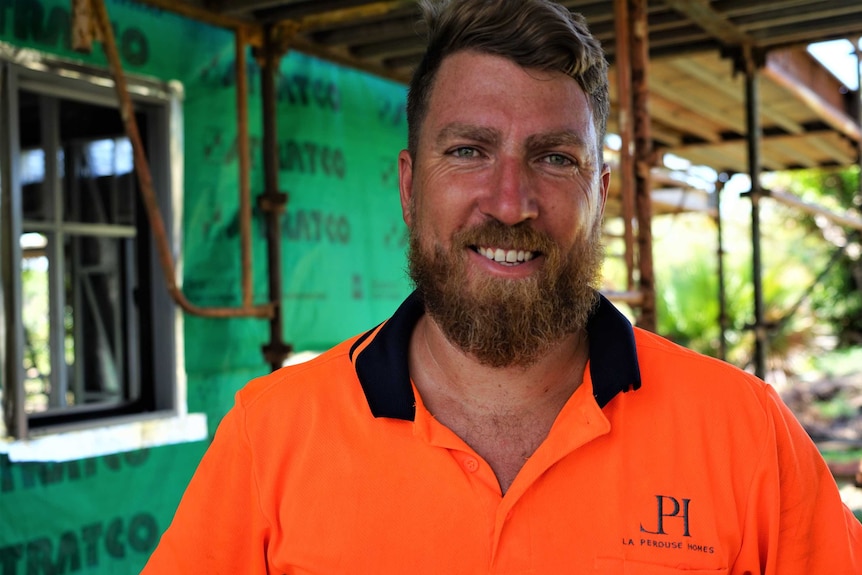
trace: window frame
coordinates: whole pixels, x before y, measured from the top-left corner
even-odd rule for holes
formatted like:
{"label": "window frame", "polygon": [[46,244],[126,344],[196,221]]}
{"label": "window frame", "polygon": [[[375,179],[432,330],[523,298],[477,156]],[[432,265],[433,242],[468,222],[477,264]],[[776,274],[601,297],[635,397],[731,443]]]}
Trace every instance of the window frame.
{"label": "window frame", "polygon": [[[182,346],[181,316],[168,292],[148,225],[138,226],[137,242],[149,242],[148,262],[140,268],[149,278],[139,277],[139,284],[148,284],[150,317],[139,319],[139,334],[148,333],[148,343],[138,342],[137,356],[140,384],[146,393],[152,394],[146,407],[139,406],[132,414],[97,407],[89,411],[85,406],[71,408],[79,417],[72,420],[61,417],[38,424],[39,415],[26,413],[24,402],[22,295],[21,272],[23,216],[19,162],[21,151],[17,114],[20,90],[119,109],[110,74],[104,70],[26,49],[16,49],[3,44],[0,57],[0,126],[5,126],[0,135],[0,311],[0,372],[5,432],[0,435],[19,440],[109,425],[127,425],[132,422],[186,414],[184,373],[181,368]],[[128,88],[134,102],[146,107],[146,143],[158,204],[175,253],[179,252],[179,234],[174,222],[181,221],[182,157],[182,86],[176,82],[166,82],[135,76],[127,76]],[[141,345],[149,346],[146,359],[140,357]]]}

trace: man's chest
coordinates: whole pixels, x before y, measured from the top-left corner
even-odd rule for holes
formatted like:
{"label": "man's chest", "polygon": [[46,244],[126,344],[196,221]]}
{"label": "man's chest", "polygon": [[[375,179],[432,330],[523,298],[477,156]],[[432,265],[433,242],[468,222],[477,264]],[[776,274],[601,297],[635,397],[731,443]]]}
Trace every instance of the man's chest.
{"label": "man's chest", "polygon": [[582,448],[539,472],[527,464],[502,498],[494,471],[485,460],[469,450],[439,449],[429,453],[395,457],[388,461],[331,461],[300,481],[304,486],[286,486],[284,493],[301,493],[301,497],[284,497],[277,502],[279,530],[273,535],[268,552],[274,572],[299,573],[468,573],[674,573],[660,568],[674,566],[706,573],[725,573],[740,546],[739,498],[731,486],[720,491],[692,470],[662,466],[645,456],[633,457],[625,450]]}

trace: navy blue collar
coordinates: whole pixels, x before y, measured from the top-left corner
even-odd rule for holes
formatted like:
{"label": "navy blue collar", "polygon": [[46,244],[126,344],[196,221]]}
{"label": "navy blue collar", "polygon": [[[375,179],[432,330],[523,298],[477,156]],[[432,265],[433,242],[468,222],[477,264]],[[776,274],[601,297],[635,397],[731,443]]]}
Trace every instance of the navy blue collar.
{"label": "navy blue collar", "polygon": [[[424,304],[414,291],[401,305],[392,317],[382,325],[372,341],[357,353],[357,349],[374,333],[373,329],[360,336],[351,348],[350,355],[373,416],[413,421],[415,414],[415,401],[408,368],[408,348],[413,329],[421,316],[425,313]],[[589,339],[590,369],[595,399],[600,407],[604,407],[619,393],[641,388],[641,381],[633,330],[629,320],[601,295],[599,303],[589,319],[587,327]]]}

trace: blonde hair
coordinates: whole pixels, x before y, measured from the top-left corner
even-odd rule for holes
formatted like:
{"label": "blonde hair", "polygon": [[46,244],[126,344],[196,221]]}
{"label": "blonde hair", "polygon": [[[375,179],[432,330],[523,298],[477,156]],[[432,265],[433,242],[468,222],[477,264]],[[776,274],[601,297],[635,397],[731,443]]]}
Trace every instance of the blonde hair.
{"label": "blonde hair", "polygon": [[504,57],[525,68],[564,73],[575,80],[588,97],[598,139],[597,150],[600,158],[609,110],[607,63],[599,42],[591,34],[583,17],[550,0],[421,0],[420,5],[427,27],[427,49],[410,82],[407,102],[408,150],[415,157],[419,135],[436,75],[445,58],[457,52],[470,50]]}

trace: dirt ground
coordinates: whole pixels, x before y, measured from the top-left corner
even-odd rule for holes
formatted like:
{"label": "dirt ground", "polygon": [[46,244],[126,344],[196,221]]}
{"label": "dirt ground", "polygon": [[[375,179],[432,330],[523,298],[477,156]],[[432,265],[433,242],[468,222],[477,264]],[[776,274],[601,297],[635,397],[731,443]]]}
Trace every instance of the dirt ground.
{"label": "dirt ground", "polygon": [[862,465],[859,458],[862,453],[862,370],[856,373],[842,376],[802,381],[790,381],[776,388],[817,445],[826,455],[841,490],[842,498],[858,516],[862,515]]}
{"label": "dirt ground", "polygon": [[782,397],[806,429],[815,442],[843,443],[850,447],[862,448],[862,370],[859,373],[810,381],[792,381],[778,388]]}

